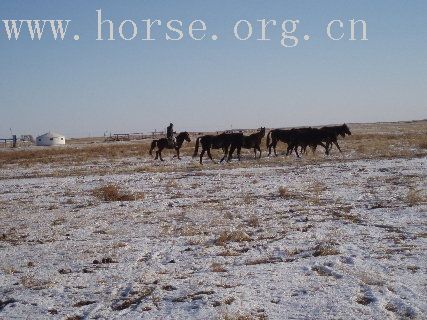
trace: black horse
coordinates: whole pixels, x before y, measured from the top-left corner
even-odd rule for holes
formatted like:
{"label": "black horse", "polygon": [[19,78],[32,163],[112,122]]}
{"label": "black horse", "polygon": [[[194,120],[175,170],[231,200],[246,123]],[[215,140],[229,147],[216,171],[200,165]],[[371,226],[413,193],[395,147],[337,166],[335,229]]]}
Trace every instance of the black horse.
{"label": "black horse", "polygon": [[307,146],[311,146],[314,151],[319,144],[324,148],[327,155],[329,154],[329,149],[323,141],[329,141],[329,134],[319,129],[310,127],[304,128],[292,129],[292,135],[291,133],[290,143],[288,144],[287,155],[294,150],[298,158],[300,156],[298,153],[298,147],[301,147],[301,150],[304,151],[306,150]]}
{"label": "black horse", "polygon": [[[326,145],[323,141],[327,139],[327,133],[314,128],[309,127],[307,128],[295,128],[287,130],[279,129],[274,129],[269,132],[267,136],[267,147],[269,150],[269,155],[271,155],[271,149],[273,148],[275,156],[277,156],[276,149],[277,143],[281,141],[287,144],[287,150],[286,155],[290,155],[294,150],[298,158],[300,156],[298,152],[298,147],[301,147],[302,152],[306,150],[307,146],[310,146],[315,149],[319,145],[325,148],[325,153],[329,155],[329,150]],[[271,142],[269,141],[271,136]]]}
{"label": "black horse", "polygon": [[[326,126],[319,129],[319,135],[321,135],[323,143],[324,142],[325,143],[329,154],[334,144],[338,149],[342,154],[342,151],[338,143],[338,136],[340,136],[344,138],[346,135],[351,135],[351,132],[349,128],[346,124],[342,124],[344,125],[336,126]],[[311,148],[313,152],[314,153],[316,149],[317,145],[312,144],[314,145],[310,145]],[[305,152],[306,145],[303,151]]]}
{"label": "black horse", "polygon": [[340,136],[344,138],[346,135],[351,135],[351,132],[349,128],[346,124],[342,124],[344,125],[336,126],[331,126],[323,127],[319,130],[321,130],[327,133],[328,137],[327,141],[325,141],[328,148],[330,150],[331,150],[334,143],[336,147],[337,147],[341,154],[343,152],[342,151],[338,143],[338,136]]}
{"label": "black horse", "polygon": [[207,135],[197,138],[194,152],[192,157],[196,157],[198,155],[199,145],[201,145],[202,149],[200,156],[200,164],[202,164],[203,155],[206,152],[209,158],[214,162],[215,162],[212,157],[210,150],[213,149],[222,149],[224,153],[223,158],[221,159],[221,163],[226,157],[232,141],[237,138],[238,139],[244,135],[241,133],[222,133],[218,135]]}
{"label": "black horse", "polygon": [[272,147],[274,151],[274,155],[277,156],[276,149],[277,144],[280,140],[281,141],[285,143],[289,146],[293,133],[292,128],[291,130],[279,129],[273,129],[267,134],[267,138],[266,142],[268,150],[269,151],[268,156],[271,156]]}
{"label": "black horse", "polygon": [[180,132],[176,137],[176,144],[172,145],[167,138],[162,138],[157,140],[153,140],[150,147],[149,154],[152,155],[152,152],[157,145],[156,155],[155,159],[156,161],[159,157],[161,161],[164,161],[161,154],[162,150],[166,148],[167,149],[175,149],[177,158],[181,160],[179,151],[184,141],[191,142],[190,136],[189,136],[188,132]]}
{"label": "black horse", "polygon": [[229,153],[228,157],[228,161],[230,161],[235,150],[237,149],[237,157],[240,162],[240,153],[242,148],[249,149],[253,148],[256,159],[257,155],[257,149],[259,152],[259,159],[262,153],[260,147],[262,140],[265,135],[265,127],[261,127],[259,131],[248,136],[243,136],[245,135],[233,137],[231,144]]}

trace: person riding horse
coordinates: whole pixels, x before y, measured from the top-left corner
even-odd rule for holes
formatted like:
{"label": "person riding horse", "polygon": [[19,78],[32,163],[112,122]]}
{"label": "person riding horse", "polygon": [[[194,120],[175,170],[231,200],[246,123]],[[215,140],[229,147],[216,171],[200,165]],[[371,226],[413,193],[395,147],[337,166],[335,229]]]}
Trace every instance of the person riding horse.
{"label": "person riding horse", "polygon": [[173,124],[171,122],[170,124],[167,128],[167,138],[169,145],[173,147],[174,145],[175,147],[175,141],[173,128]]}

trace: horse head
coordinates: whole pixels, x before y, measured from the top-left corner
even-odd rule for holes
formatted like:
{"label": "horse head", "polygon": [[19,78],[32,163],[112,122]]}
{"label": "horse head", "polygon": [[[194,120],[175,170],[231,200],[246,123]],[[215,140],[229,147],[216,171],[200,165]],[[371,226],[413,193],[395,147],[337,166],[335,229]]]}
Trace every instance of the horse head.
{"label": "horse head", "polygon": [[191,140],[188,132],[182,132],[179,134],[182,138],[182,139],[188,142],[191,142]]}
{"label": "horse head", "polygon": [[348,126],[344,123],[342,126],[342,133],[343,131],[342,135],[344,138],[345,134],[350,135],[351,135],[351,132]]}

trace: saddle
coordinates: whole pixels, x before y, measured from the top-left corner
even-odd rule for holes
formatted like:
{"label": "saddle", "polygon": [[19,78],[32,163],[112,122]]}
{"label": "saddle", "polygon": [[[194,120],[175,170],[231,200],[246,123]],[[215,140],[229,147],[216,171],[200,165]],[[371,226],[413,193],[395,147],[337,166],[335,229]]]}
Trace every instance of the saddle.
{"label": "saddle", "polygon": [[171,148],[175,148],[176,145],[175,140],[174,138],[169,138],[167,139],[168,143],[168,146]]}

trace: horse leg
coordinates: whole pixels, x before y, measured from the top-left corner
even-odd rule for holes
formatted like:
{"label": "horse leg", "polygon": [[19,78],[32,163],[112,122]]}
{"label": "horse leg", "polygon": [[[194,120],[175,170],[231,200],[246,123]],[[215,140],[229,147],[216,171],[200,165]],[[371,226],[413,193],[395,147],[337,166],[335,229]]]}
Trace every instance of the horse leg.
{"label": "horse leg", "polygon": [[211,149],[207,149],[207,152],[208,156],[211,160],[212,161],[215,163],[215,162],[212,157],[210,150]]}
{"label": "horse leg", "polygon": [[[230,149],[230,151],[228,151],[228,156],[227,161],[228,162],[230,162],[233,157],[234,150],[237,148],[235,146],[231,146]],[[221,162],[224,161],[225,157],[227,154],[227,153],[224,153],[224,157],[222,157]]]}
{"label": "horse leg", "polygon": [[310,146],[313,154],[315,154],[316,148],[317,148],[317,144],[313,144]]}
{"label": "horse leg", "polygon": [[286,155],[287,156],[291,154],[292,154],[292,149],[293,151],[294,145],[292,144],[288,144]]}
{"label": "horse leg", "polygon": [[296,144],[294,149],[296,154],[299,159],[300,157],[300,155],[298,153],[298,144],[297,146]]}
{"label": "horse leg", "polygon": [[260,146],[257,146],[257,150],[259,151],[259,160],[261,157],[262,152]]}
{"label": "horse leg", "polygon": [[176,150],[176,157],[179,159],[177,160],[181,160],[180,155],[179,148],[174,149]]}
{"label": "horse leg", "polygon": [[158,158],[158,152],[160,151],[156,150],[156,155],[154,160],[157,160]]}
{"label": "horse leg", "polygon": [[[223,157],[221,158],[220,163],[222,163],[225,159],[226,157],[230,155],[230,151],[231,152],[232,152],[232,148],[231,148],[229,153],[229,149],[227,148],[222,148],[223,153]],[[229,158],[226,160],[229,161]]]}
{"label": "horse leg", "polygon": [[202,149],[200,156],[200,164],[202,164],[203,154],[204,156],[205,150],[206,149]]}
{"label": "horse leg", "polygon": [[328,155],[329,155],[329,150],[327,146],[322,142],[318,143],[323,147],[325,148],[325,154]]}
{"label": "horse leg", "polygon": [[[342,150],[341,150],[337,141],[332,142],[334,143],[340,152],[341,154],[342,152]],[[332,149],[332,144],[331,147]]]}
{"label": "horse leg", "polygon": [[272,151],[273,146],[274,146],[274,150],[275,150],[275,146],[272,141],[269,146],[268,144],[268,152],[269,150],[268,156],[270,156]]}
{"label": "horse leg", "polygon": [[276,150],[277,143],[274,143],[273,147],[274,153],[276,157],[278,156]]}

